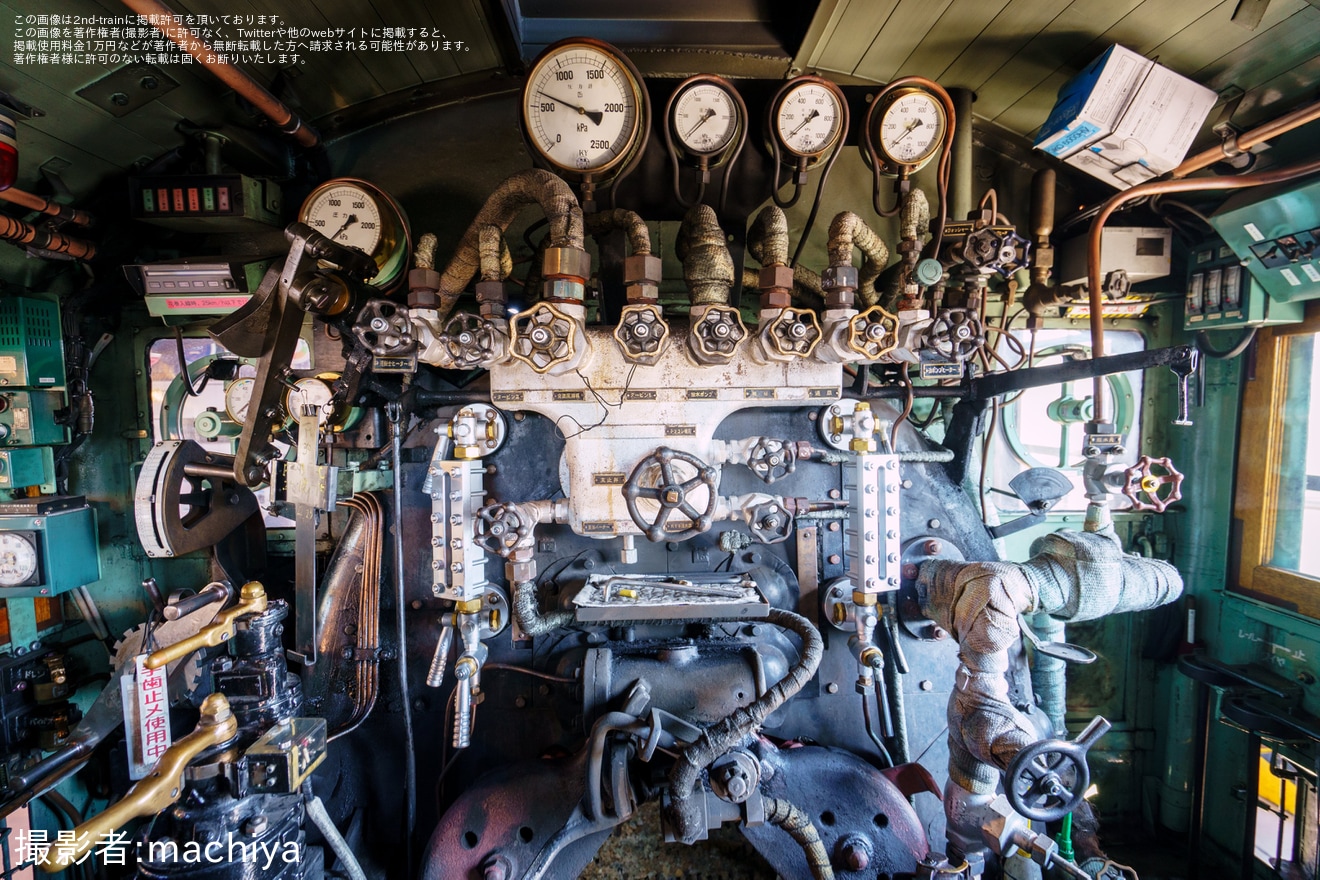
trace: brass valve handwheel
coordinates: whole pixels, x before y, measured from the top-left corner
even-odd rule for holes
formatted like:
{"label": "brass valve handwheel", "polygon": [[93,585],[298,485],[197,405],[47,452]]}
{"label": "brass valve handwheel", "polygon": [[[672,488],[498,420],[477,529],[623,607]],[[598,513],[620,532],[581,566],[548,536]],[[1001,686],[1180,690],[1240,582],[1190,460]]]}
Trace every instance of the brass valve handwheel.
{"label": "brass valve handwheel", "polygon": [[896,333],[898,324],[897,318],[878,304],[856,315],[849,321],[846,342],[848,348],[867,360],[876,360],[896,348],[898,342]]}
{"label": "brass valve handwheel", "polygon": [[575,353],[575,322],[571,317],[550,303],[543,302],[516,316],[510,321],[510,345],[513,356],[526,363],[537,373],[546,373],[556,365],[571,360]]}
{"label": "brass valve handwheel", "polygon": [[[1171,504],[1181,499],[1181,485],[1185,476],[1175,468],[1168,457],[1154,457],[1142,455],[1135,464],[1125,471],[1122,493],[1132,501],[1134,510],[1162,513]],[[1166,472],[1162,474],[1155,474],[1155,466]],[[1167,486],[1168,491],[1161,494]]]}

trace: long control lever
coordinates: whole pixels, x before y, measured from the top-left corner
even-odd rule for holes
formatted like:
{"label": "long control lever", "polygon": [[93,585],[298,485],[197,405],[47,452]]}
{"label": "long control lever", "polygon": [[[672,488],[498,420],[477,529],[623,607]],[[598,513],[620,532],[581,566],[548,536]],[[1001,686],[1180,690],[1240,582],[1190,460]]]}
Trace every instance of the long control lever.
{"label": "long control lever", "polygon": [[197,634],[151,653],[143,663],[148,669],[158,669],[184,657],[200,648],[220,646],[234,636],[237,621],[240,617],[264,613],[268,606],[268,598],[263,585],[256,581],[245,584],[241,590],[239,603],[218,613],[212,623],[200,630]]}
{"label": "long control lever", "polygon": [[191,733],[174,743],[161,757],[152,773],[135,784],[121,800],[100,814],[74,829],[71,844],[49,847],[37,864],[48,873],[59,872],[82,860],[88,851],[101,840],[133,819],[156,814],[177,801],[184,790],[186,768],[204,751],[232,740],[238,734],[238,723],[224,694],[215,693],[208,696],[201,705],[201,716],[197,726]]}

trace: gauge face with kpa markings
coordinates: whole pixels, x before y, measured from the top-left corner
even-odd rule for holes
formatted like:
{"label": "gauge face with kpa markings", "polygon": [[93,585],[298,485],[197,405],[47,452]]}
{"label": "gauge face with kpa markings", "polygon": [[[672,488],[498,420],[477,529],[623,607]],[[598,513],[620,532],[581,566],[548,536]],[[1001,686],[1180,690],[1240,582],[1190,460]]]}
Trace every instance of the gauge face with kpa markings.
{"label": "gauge face with kpa markings", "polygon": [[676,141],[688,152],[697,156],[711,156],[723,152],[734,142],[744,124],[741,106],[725,81],[714,78],[693,78],[676,96],[671,106],[669,123]]}
{"label": "gauge face with kpa markings", "polygon": [[534,63],[523,90],[523,130],[529,145],[546,164],[563,171],[599,175],[618,168],[634,154],[643,134],[642,89],[634,68],[615,48],[599,41],[579,39],[553,44]]}
{"label": "gauge face with kpa markings", "polygon": [[772,108],[771,130],[784,151],[794,156],[807,158],[819,156],[832,148],[839,139],[845,136],[843,129],[843,95],[834,84],[816,77],[802,77],[790,82]]}
{"label": "gauge face with kpa markings", "polygon": [[933,95],[921,88],[903,88],[884,96],[869,110],[864,134],[887,169],[894,172],[905,170],[910,173],[922,168],[937,152],[944,136],[947,119],[940,101]]}
{"label": "gauge face with kpa markings", "polygon": [[37,549],[30,538],[15,532],[0,533],[0,586],[15,586],[25,584],[37,573],[38,563]]}
{"label": "gauge face with kpa markings", "polygon": [[320,185],[307,196],[299,210],[299,221],[338,244],[357,249],[372,257],[379,271],[368,283],[385,290],[398,280],[407,264],[410,250],[410,235],[403,211],[391,196],[369,182],[352,178],[337,178]]}

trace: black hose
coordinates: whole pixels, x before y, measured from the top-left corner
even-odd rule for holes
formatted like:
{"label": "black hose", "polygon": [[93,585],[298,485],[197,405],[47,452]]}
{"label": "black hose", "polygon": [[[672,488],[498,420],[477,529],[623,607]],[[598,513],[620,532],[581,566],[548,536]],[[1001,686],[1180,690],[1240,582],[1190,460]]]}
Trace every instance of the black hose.
{"label": "black hose", "polygon": [[750,705],[738,709],[704,730],[698,739],[687,747],[679,756],[669,775],[670,803],[668,816],[676,838],[691,845],[705,830],[700,809],[691,799],[701,771],[713,761],[728,751],[762,725],[768,715],[793,697],[815,675],[823,653],[823,642],[816,628],[804,617],[782,609],[771,608],[767,619],[769,623],[797,634],[802,639],[802,650],[797,662],[784,677]]}
{"label": "black hose", "polygon": [[787,800],[766,798],[764,802],[766,821],[780,828],[789,834],[803,849],[813,880],[833,880],[834,876],[827,852],[817,830],[809,817],[797,807]]}
{"label": "black hose", "polygon": [[1256,338],[1258,328],[1250,327],[1245,330],[1238,342],[1228,349],[1218,349],[1213,346],[1206,331],[1202,330],[1197,333],[1195,341],[1197,349],[1208,357],[1218,359],[1230,359],[1240,357]]}

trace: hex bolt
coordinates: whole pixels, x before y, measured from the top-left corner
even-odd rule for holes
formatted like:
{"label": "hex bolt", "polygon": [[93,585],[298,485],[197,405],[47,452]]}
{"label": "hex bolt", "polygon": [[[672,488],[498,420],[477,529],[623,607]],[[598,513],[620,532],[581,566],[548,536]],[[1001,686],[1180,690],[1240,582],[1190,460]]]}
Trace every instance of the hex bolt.
{"label": "hex bolt", "polygon": [[933,556],[939,554],[943,549],[942,544],[940,541],[932,539],[925,542],[923,548],[926,553]]}
{"label": "hex bolt", "polygon": [[838,554],[831,554],[827,560],[831,565],[837,565],[841,563],[841,556]]}
{"label": "hex bolt", "polygon": [[869,867],[871,854],[869,844],[863,839],[855,835],[850,835],[840,842],[839,855],[842,866],[845,870],[852,872],[864,871]]}
{"label": "hex bolt", "polygon": [[839,684],[835,682],[831,682],[826,685],[826,689],[827,693],[832,694],[837,694],[839,691]]}
{"label": "hex bolt", "polygon": [[928,521],[928,528],[933,529],[938,529],[942,526],[940,520],[936,519],[932,519]]}
{"label": "hex bolt", "polygon": [[251,818],[244,822],[242,829],[243,833],[248,836],[254,837],[263,833],[268,826],[268,818],[262,814]]}
{"label": "hex bolt", "polygon": [[919,686],[920,690],[929,692],[929,691],[933,690],[933,682],[930,680],[923,680],[919,682]]}

